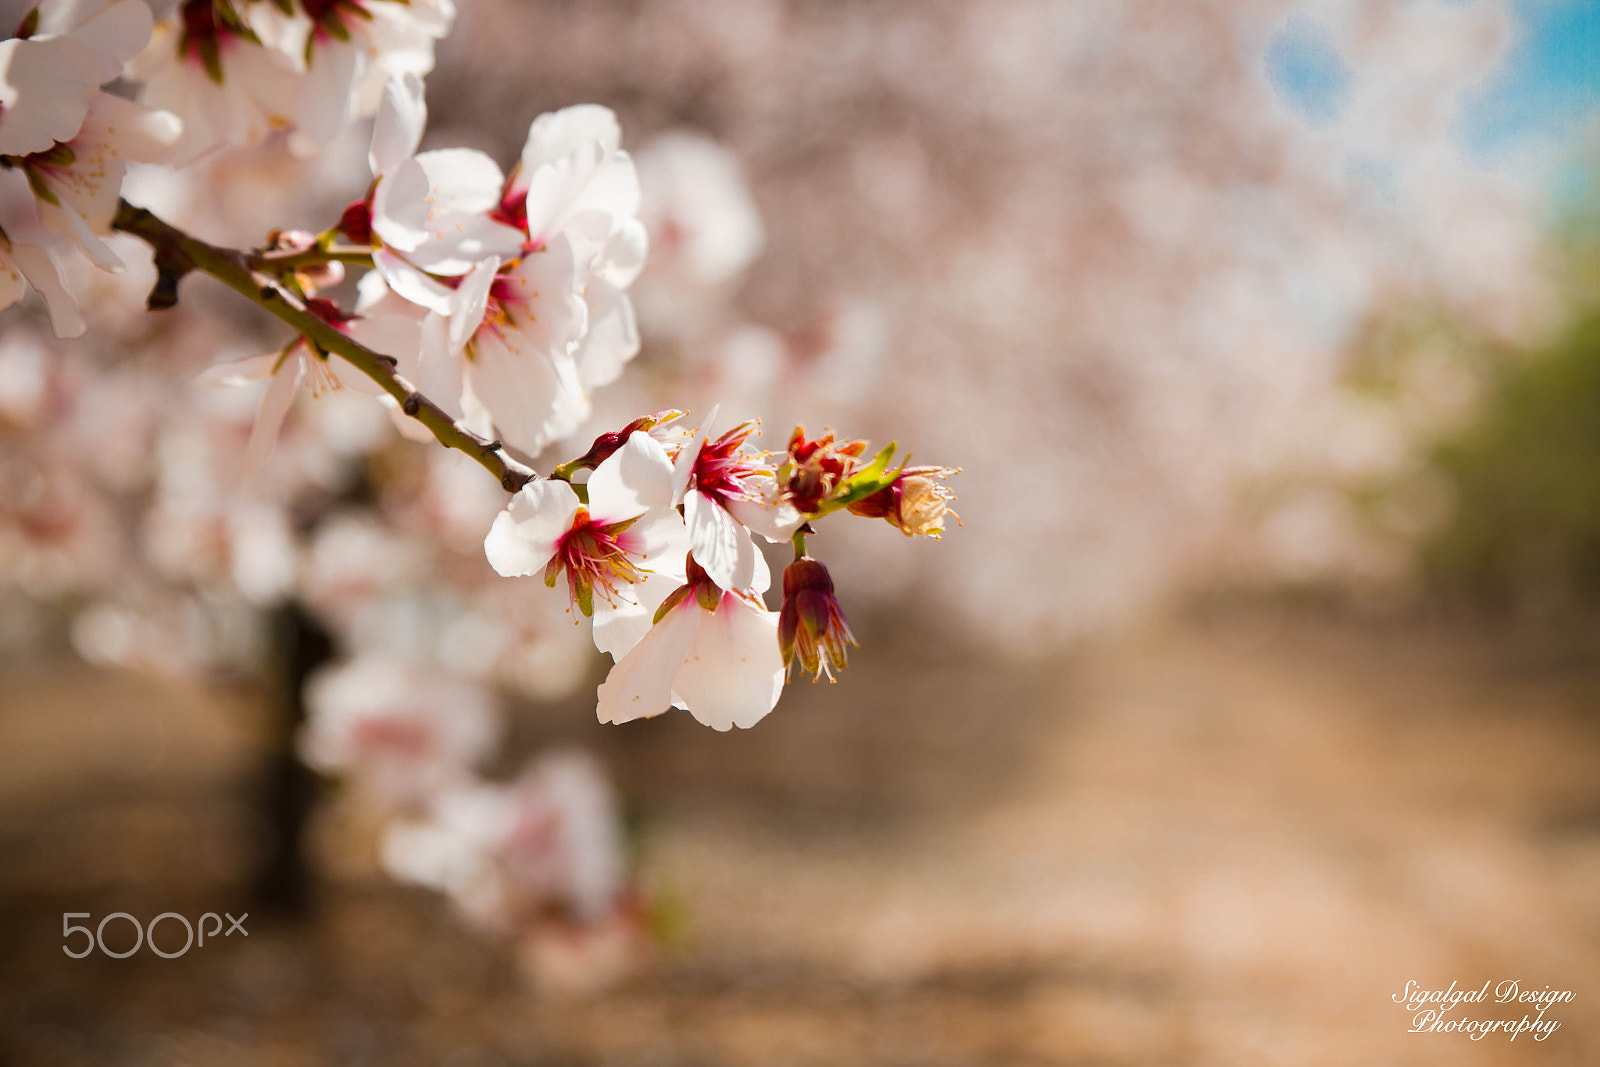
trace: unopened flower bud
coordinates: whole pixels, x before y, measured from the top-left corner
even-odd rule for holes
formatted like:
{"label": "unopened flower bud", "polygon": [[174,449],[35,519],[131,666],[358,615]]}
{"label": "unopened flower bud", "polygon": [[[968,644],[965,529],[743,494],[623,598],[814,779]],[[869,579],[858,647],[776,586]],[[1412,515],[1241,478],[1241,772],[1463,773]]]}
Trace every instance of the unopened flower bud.
{"label": "unopened flower bud", "polygon": [[[330,288],[341,283],[345,275],[343,264],[334,259],[327,262],[300,266],[295,269],[294,274],[302,289],[311,292],[324,288]],[[303,253],[316,247],[318,238],[314,234],[301,230],[276,230],[269,233],[268,250],[274,252]]]}
{"label": "unopened flower bud", "polygon": [[553,477],[570,478],[572,474],[580,470],[596,468],[624,445],[635,432],[646,432],[664,444],[672,435],[672,431],[666,428],[667,424],[683,416],[685,411],[668,409],[635,419],[620,430],[602,433],[596,438],[587,452],[582,456],[563,464],[553,473]]}
{"label": "unopened flower bud", "polygon": [[786,669],[791,669],[797,658],[804,672],[812,673],[814,682],[826,674],[831,682],[835,671],[846,668],[846,646],[857,644],[835,595],[831,577],[824,565],[809,557],[801,557],[786,567],[783,577],[783,600],[778,623],[779,644]]}
{"label": "unopened flower bud", "polygon": [[820,512],[824,503],[835,495],[857,467],[857,462],[865,450],[866,442],[861,440],[836,444],[833,431],[825,429],[822,435],[814,439],[807,438],[803,427],[796,427],[789,444],[786,463],[781,474],[783,497],[803,515],[814,515]]}
{"label": "unopened flower bud", "polygon": [[336,228],[354,244],[365,246],[371,245],[373,241],[371,204],[369,198],[352,202],[343,210]]}
{"label": "unopened flower bud", "polygon": [[851,513],[868,517],[880,517],[901,529],[907,536],[925,535],[937,540],[943,531],[946,515],[960,523],[959,515],[949,509],[949,503],[956,498],[954,492],[942,482],[944,478],[959,472],[959,468],[920,466],[904,468],[890,485],[848,506]]}

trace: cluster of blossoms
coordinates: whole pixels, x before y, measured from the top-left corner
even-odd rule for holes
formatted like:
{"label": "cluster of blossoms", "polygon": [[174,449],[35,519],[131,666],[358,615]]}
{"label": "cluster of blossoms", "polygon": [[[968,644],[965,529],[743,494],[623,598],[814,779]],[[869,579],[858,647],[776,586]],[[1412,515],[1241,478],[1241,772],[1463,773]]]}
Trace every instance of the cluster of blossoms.
{"label": "cluster of blossoms", "polygon": [[[540,576],[553,588],[564,575],[572,605],[593,619],[594,643],[616,663],[599,692],[598,715],[602,722],[622,723],[680,707],[715,729],[749,728],[771,711],[796,660],[817,679],[845,666],[845,648],[854,641],[825,567],[804,553],[813,522],[839,510],[884,518],[908,534],[939,536],[950,496],[941,481],[951,468],[890,468],[893,444],[863,464],[864,441],[836,444],[831,433],[813,440],[797,427],[781,464],[748,446],[757,424],[750,420],[717,434],[715,413],[686,439],[670,430],[680,412],[652,415],[598,439],[585,456],[521,490],[492,526],[484,545],[491,565],[503,576]],[[771,543],[793,541],[796,557],[783,574],[781,610],[771,612],[762,600],[772,576],[755,537]],[[581,487],[570,483],[578,470],[593,470]]]}
{"label": "cluster of blossoms", "polygon": [[124,263],[101,239],[110,232],[127,161],[157,162],[171,156],[182,131],[173,114],[142,107],[101,89],[115,79],[152,30],[149,12],[141,0],[114,0],[89,13],[62,5],[33,9],[0,45],[0,309],[18,302],[30,286],[45,299],[58,336],[79,336],[86,327],[61,277],[65,261],[82,256],[104,270],[121,270]]}
{"label": "cluster of blossoms", "polygon": [[[296,328],[293,340],[263,355],[216,363],[198,377],[206,385],[257,385],[182,398],[29,343],[0,350],[0,433],[24,443],[0,463],[0,564],[36,592],[91,597],[71,628],[80,650],[103,661],[174,663],[157,618],[180,630],[203,627],[229,587],[253,610],[292,602],[337,635],[342,655],[311,678],[299,753],[313,768],[342,775],[382,819],[381,862],[394,877],[439,889],[473,922],[514,933],[537,955],[572,947],[574,929],[608,952],[643,929],[610,791],[591,760],[549,754],[509,784],[480,777],[503,734],[500,687],[548,698],[578,683],[581,651],[552,619],[575,607],[614,666],[597,694],[599,720],[618,724],[681,707],[717,730],[752,726],[770,712],[794,669],[832,680],[855,641],[827,570],[805,550],[818,522],[834,512],[884,519],[908,535],[940,536],[949,517],[948,468],[893,466],[894,444],[868,458],[865,443],[795,432],[781,454],[755,449],[756,421],[681,430],[682,411],[662,411],[600,434],[583,455],[539,473],[529,464],[592,421],[594,392],[616,381],[642,346],[630,292],[651,246],[641,181],[612,111],[586,104],[538,116],[508,173],[481,151],[420,149],[427,117],[422,78],[454,14],[447,0],[185,0],[156,25],[140,0],[40,7],[0,47],[0,304],[40,293],[59,337],[85,331],[78,307],[101,304],[133,235],[154,248],[151,307],[172,306],[182,276],[208,272]],[[120,199],[129,162],[201,167],[233,150],[274,142],[298,157],[323,149],[360,116],[372,116],[366,189],[321,233],[276,229],[252,252],[213,248]],[[676,192],[655,220],[686,303],[730,280],[759,248],[761,225],[732,165],[712,144],[680,137],[657,157]],[[390,421],[404,437],[447,445],[374,474]],[[117,545],[106,496],[144,508],[133,549]],[[179,597],[141,580],[92,601],[126,565],[136,553]],[[761,544],[792,544],[777,611],[764,601],[773,579]],[[720,215],[707,198],[683,195],[705,173],[737,210]],[[76,467],[56,437],[103,442]],[[216,351],[219,338],[176,326],[172,338]],[[539,576],[565,600],[493,576]],[[101,89],[121,77],[138,84],[139,103]],[[300,425],[287,418],[303,385],[314,399]],[[459,451],[497,476],[472,475]]]}

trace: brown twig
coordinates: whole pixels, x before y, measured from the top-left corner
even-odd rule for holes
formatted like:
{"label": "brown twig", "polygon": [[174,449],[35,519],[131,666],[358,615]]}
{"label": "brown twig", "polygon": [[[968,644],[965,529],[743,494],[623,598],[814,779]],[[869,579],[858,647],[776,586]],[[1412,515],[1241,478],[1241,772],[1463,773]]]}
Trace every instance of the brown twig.
{"label": "brown twig", "polygon": [[369,349],[306,309],[303,302],[277,284],[276,280],[251,269],[252,255],[235,250],[212,246],[177,229],[146,210],[120,201],[113,228],[145,240],[154,250],[159,277],[148,301],[153,310],[175,305],[179,280],[190,271],[199,271],[213,277],[283,321],[321,351],[337,355],[379,384],[400,406],[403,412],[423,424],[443,446],[465,452],[494,475],[505,490],[514,493],[539,475],[504,452],[499,441],[488,440],[468,430],[396,372],[393,358]]}

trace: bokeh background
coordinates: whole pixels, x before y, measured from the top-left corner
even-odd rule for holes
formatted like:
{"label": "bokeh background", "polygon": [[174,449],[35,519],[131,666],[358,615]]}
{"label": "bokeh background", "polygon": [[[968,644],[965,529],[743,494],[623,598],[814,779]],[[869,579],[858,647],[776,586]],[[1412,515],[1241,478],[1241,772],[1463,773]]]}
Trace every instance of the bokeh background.
{"label": "bokeh background", "polygon": [[[177,312],[140,312],[149,266],[101,285],[84,341],[61,345],[24,309],[0,326],[0,1053],[24,1064],[1580,1064],[1600,1061],[1600,229],[1594,196],[1600,17],[1583,0],[861,3],[777,0],[471,0],[439,50],[427,147],[468,144],[511,162],[534,115],[583,100],[615,108],[644,182],[653,263],[634,291],[646,346],[623,380],[599,394],[593,432],[667,405],[761,416],[775,448],[795,422],[908,446],[920,461],[956,465],[961,525],[933,544],[876,523],[833,521],[811,547],[832,569],[862,645],[836,685],[795,684],[756,730],[719,736],[677,714],[616,729],[592,721],[602,661],[534,583],[486,583],[477,543],[503,495],[471,469],[395,440],[383,415],[326,399],[298,407],[267,471],[245,480],[235,468],[256,400],[190,385],[205,365],[283,343],[270,327],[192,281]],[[309,677],[370,653],[476,686],[437,698],[454,710],[492,693],[503,726],[485,775],[505,782],[538,755],[581,749],[612,783],[629,865],[624,919],[504,927],[384,871],[384,829],[370,796],[295,759]],[[253,245],[274,225],[320,229],[366,185],[363,129],[312,165],[274,146],[213,161],[178,183],[136,175],[128,193],[217,242]],[[1394,993],[1509,980],[1574,992],[1546,1041],[1416,1033]],[[176,959],[61,955],[61,913],[250,911],[249,934]],[[1520,1017],[1488,1004],[1465,1017]]]}

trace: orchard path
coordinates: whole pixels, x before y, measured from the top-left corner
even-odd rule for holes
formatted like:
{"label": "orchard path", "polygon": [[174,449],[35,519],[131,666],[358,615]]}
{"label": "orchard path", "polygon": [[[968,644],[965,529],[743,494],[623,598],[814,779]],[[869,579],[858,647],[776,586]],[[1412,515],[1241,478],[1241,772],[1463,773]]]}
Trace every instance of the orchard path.
{"label": "orchard path", "polygon": [[[671,718],[605,735],[608,759],[645,812],[644,864],[654,885],[685,904],[687,936],[651,974],[602,999],[537,997],[520,988],[505,952],[461,934],[434,901],[347,874],[309,931],[264,925],[248,944],[203,960],[67,966],[59,957],[59,914],[72,901],[69,846],[85,866],[81,908],[159,911],[192,883],[196,901],[222,892],[184,851],[199,833],[223,873],[232,817],[226,804],[202,805],[246,759],[249,736],[209,702],[118,684],[119,722],[180,721],[151,745],[131,726],[101,747],[79,745],[74,766],[123,766],[142,744],[159,767],[98,808],[36,758],[52,729],[77,737],[105,680],[16,672],[0,722],[0,844],[18,861],[5,884],[12,938],[1,1017],[16,1063],[820,1065],[885,1064],[1468,1065],[1600,1063],[1600,672],[1532,645],[1520,651],[1490,637],[1279,618],[1259,612],[1227,622],[1186,621],[1107,639],[1053,663],[1017,666],[880,639],[834,687],[803,688],[756,732],[718,737]],[[1412,979],[1429,988],[1509,980],[1575,992],[1545,1014],[1562,1025],[1545,1041],[1406,1032],[1413,1015],[1390,999]],[[104,873],[106,841],[127,839],[139,825],[149,847],[115,853],[116,877]],[[1463,1018],[1520,1018],[1521,1007],[1460,1005]],[[594,741],[589,726],[573,716],[555,732]],[[212,754],[199,775],[184,745]]]}

